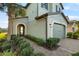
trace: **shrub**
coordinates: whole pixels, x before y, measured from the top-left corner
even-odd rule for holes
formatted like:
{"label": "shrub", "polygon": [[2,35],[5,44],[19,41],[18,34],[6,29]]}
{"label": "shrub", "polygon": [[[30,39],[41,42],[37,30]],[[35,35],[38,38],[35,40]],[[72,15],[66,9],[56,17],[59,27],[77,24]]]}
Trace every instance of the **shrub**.
{"label": "shrub", "polygon": [[78,39],[79,35],[79,34],[75,33],[74,32],[72,38],[74,39]]}
{"label": "shrub", "polygon": [[71,32],[68,32],[67,35],[68,38],[78,39],[79,37],[79,32],[73,32],[75,33]]}
{"label": "shrub", "polygon": [[30,35],[26,35],[26,39],[27,38],[35,42],[39,45],[43,46],[45,43],[45,41],[43,39],[35,37]]}
{"label": "shrub", "polygon": [[2,46],[2,47],[4,51],[9,49],[10,51],[11,47],[11,42],[9,41],[5,41]]}
{"label": "shrub", "polygon": [[30,47],[30,43],[26,42],[26,40],[23,40],[25,39],[19,36],[13,35],[12,36],[11,38],[15,46],[14,46],[16,49],[13,48],[13,51],[14,49],[17,53],[17,55],[27,56],[32,54],[33,52],[33,50],[31,46]]}
{"label": "shrub", "polygon": [[20,48],[21,50],[27,47],[30,47],[30,43],[24,42],[23,41],[20,45]]}
{"label": "shrub", "polygon": [[11,35],[11,40],[16,40],[17,36],[15,35]]}
{"label": "shrub", "polygon": [[22,39],[18,41],[18,45],[19,44],[26,42],[26,40]]}
{"label": "shrub", "polygon": [[3,56],[15,56],[16,54],[11,51],[7,51],[7,50],[3,52],[2,55]]}
{"label": "shrub", "polygon": [[22,49],[20,54],[23,56],[29,56],[33,54],[33,50],[32,47],[27,47],[23,49]]}
{"label": "shrub", "polygon": [[0,47],[1,47],[3,43],[1,41],[0,43]]}
{"label": "shrub", "polygon": [[68,32],[67,35],[68,38],[72,38],[72,34],[74,34],[72,32]]}
{"label": "shrub", "polygon": [[15,45],[19,45],[19,42],[24,40],[23,39],[23,38],[18,36],[17,38],[16,36],[14,40],[12,40]]}
{"label": "shrub", "polygon": [[72,54],[72,56],[79,56],[79,52]]}
{"label": "shrub", "polygon": [[50,38],[48,39],[47,40],[47,45],[49,48],[56,47],[60,40],[59,38]]}
{"label": "shrub", "polygon": [[4,43],[0,42],[0,52],[3,52],[2,46],[3,44]]}

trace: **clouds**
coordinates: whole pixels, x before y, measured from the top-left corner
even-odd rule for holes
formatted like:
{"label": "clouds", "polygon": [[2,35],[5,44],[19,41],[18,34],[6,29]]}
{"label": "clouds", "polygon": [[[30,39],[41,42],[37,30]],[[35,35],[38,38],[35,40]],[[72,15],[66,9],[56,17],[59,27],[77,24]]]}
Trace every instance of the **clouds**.
{"label": "clouds", "polygon": [[69,19],[74,20],[79,20],[79,16],[69,16],[68,15]]}
{"label": "clouds", "polygon": [[5,23],[0,23],[0,27],[3,28],[7,28],[9,26]]}
{"label": "clouds", "polygon": [[79,3],[65,3],[64,6],[64,11],[65,15],[69,16],[69,19],[72,20],[79,20]]}
{"label": "clouds", "polygon": [[79,9],[79,4],[77,3],[71,3],[65,6],[64,7],[65,10],[69,10],[78,11]]}

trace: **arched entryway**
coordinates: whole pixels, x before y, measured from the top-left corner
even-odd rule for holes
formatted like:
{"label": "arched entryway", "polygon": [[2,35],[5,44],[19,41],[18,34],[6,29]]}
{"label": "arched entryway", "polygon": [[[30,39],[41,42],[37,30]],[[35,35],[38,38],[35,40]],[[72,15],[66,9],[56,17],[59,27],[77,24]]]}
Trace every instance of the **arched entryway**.
{"label": "arched entryway", "polygon": [[19,24],[17,27],[17,34],[23,36],[25,35],[25,26],[23,24]]}

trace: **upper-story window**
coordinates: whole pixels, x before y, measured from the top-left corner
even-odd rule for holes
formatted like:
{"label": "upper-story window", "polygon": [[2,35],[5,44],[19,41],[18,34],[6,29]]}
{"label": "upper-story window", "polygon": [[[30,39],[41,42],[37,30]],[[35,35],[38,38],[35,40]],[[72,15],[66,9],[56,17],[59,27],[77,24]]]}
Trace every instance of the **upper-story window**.
{"label": "upper-story window", "polygon": [[56,12],[61,12],[61,10],[59,6],[57,4],[56,6]]}
{"label": "upper-story window", "polygon": [[48,3],[41,3],[41,7],[44,8],[48,10]]}
{"label": "upper-story window", "polygon": [[58,12],[58,9],[57,11],[58,7],[56,4],[56,12]]}
{"label": "upper-story window", "polygon": [[59,9],[59,13],[61,11],[60,7]]}

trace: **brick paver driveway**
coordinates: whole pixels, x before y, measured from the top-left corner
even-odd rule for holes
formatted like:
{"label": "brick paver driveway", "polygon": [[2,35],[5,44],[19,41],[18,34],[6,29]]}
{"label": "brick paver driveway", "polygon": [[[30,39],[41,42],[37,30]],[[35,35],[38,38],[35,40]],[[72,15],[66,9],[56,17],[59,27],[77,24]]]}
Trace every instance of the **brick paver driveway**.
{"label": "brick paver driveway", "polygon": [[59,44],[61,47],[63,49],[71,53],[79,52],[79,40],[71,39],[64,39],[62,40],[61,40]]}

